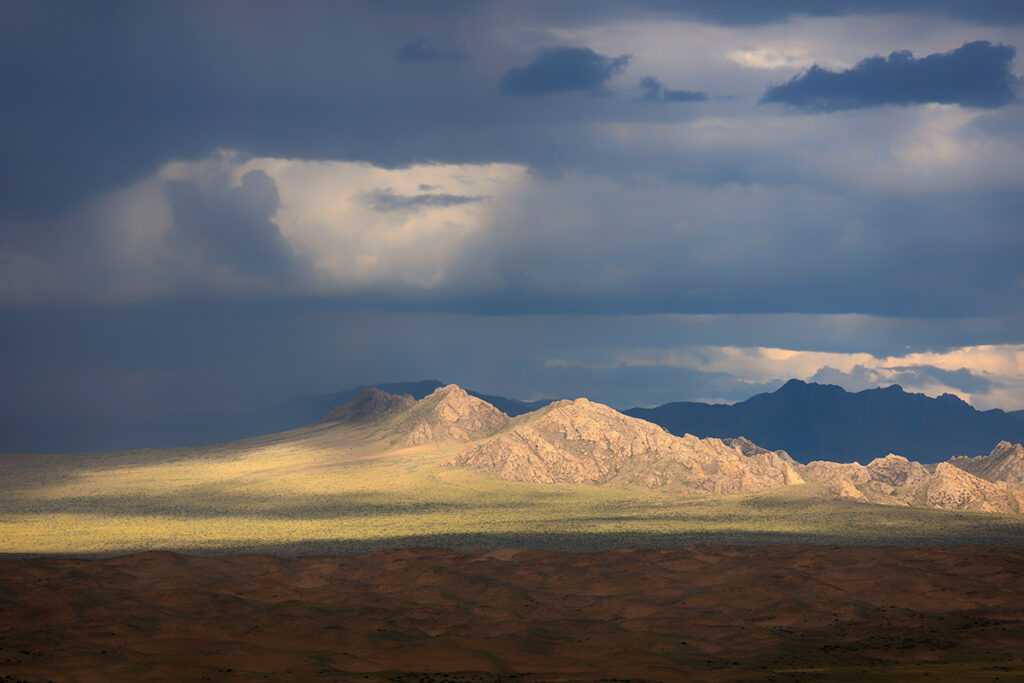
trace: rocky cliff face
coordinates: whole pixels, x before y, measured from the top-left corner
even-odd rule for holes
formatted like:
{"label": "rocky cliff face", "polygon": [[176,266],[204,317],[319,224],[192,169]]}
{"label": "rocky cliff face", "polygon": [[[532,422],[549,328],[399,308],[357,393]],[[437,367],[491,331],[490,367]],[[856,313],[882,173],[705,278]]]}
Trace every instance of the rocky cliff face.
{"label": "rocky cliff face", "polygon": [[452,441],[471,441],[489,436],[505,425],[510,418],[489,403],[469,395],[457,385],[449,385],[438,389],[412,406],[407,418],[401,422],[400,428],[406,435],[404,441],[405,445],[414,446],[428,443]]}
{"label": "rocky cliff face", "polygon": [[507,480],[548,483],[638,484],[653,488],[664,488],[692,493],[741,493],[804,482],[786,453],[767,451],[745,441],[728,444],[718,439],[700,439],[691,435],[676,437],[654,424],[624,415],[607,406],[584,399],[558,401],[543,409],[516,419],[509,427],[489,439],[469,447],[451,461],[450,465],[476,468]]}
{"label": "rocky cliff face", "polygon": [[950,459],[949,463],[975,476],[990,482],[1005,482],[1013,484],[1024,484],[1024,445],[1001,441],[989,455],[976,457],[955,457]]}
{"label": "rocky cliff face", "polygon": [[416,402],[414,398],[408,394],[396,395],[371,387],[364,387],[359,392],[356,398],[341,406],[335,406],[320,422],[353,422],[374,419],[412,408]]}

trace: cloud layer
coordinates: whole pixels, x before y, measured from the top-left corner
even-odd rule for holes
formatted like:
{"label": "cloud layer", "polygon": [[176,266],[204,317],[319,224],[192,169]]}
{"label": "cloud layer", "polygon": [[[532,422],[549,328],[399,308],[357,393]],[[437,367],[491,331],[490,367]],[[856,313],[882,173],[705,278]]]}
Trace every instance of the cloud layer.
{"label": "cloud layer", "polygon": [[781,103],[812,111],[834,111],[892,104],[911,105],[931,103],[950,104],[991,109],[1006,105],[1014,99],[1014,76],[1010,68],[1016,49],[1006,45],[993,45],[986,41],[975,41],[948,52],[915,59],[910,50],[892,52],[888,58],[876,57],[865,59],[849,70],[833,72],[816,65],[784,84],[768,88],[761,99],[761,103]]}
{"label": "cloud layer", "polygon": [[456,50],[442,48],[429,44],[422,38],[402,46],[398,53],[398,59],[403,62],[462,62],[468,59],[466,55]]}
{"label": "cloud layer", "polygon": [[[516,165],[426,165],[394,170],[363,164],[300,161],[222,154],[188,164],[169,164],[144,182],[112,195],[61,223],[45,226],[0,250],[12,263],[22,264],[17,286],[1,292],[9,305],[31,302],[110,301],[118,279],[130,278],[133,296],[270,294],[328,296],[379,307],[498,314],[563,313],[857,313],[899,316],[1004,315],[1020,311],[1020,270],[1016,255],[1024,250],[1024,235],[1013,220],[1022,202],[1016,192],[989,192],[974,200],[933,191],[866,206],[845,192],[753,184],[710,187],[685,181],[632,182],[581,174],[542,177]],[[83,242],[71,252],[44,236],[64,229]]]}
{"label": "cloud layer", "polygon": [[645,101],[682,102],[696,102],[707,101],[708,97],[707,93],[683,90],[673,90],[665,89],[659,81],[652,76],[648,76],[641,80],[640,87],[644,94],[642,98]]}
{"label": "cloud layer", "polygon": [[499,82],[499,88],[504,95],[527,96],[548,95],[576,91],[585,91],[597,94],[604,91],[606,82],[614,75],[623,71],[629,65],[630,55],[621,55],[614,58],[599,54],[586,47],[551,47],[541,50],[531,62],[524,66],[512,68],[504,74]]}

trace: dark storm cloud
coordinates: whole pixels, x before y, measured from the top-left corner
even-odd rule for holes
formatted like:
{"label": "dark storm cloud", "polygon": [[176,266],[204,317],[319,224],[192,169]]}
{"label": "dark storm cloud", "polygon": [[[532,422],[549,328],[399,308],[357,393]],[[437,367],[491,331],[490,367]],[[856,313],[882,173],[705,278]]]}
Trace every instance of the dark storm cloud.
{"label": "dark storm cloud", "polygon": [[[0,213],[22,217],[58,216],[97,194],[123,186],[149,174],[171,159],[196,160],[220,148],[288,158],[343,158],[402,164],[434,158],[431,128],[459,119],[453,105],[465,85],[448,83],[443,74],[426,75],[397,63],[396,54],[416,36],[406,34],[408,24],[423,28],[439,23],[437,5],[423,3],[311,2],[298,11],[273,2],[185,2],[168,3],[11,2],[0,5],[0,163]],[[412,53],[421,57],[448,41],[438,38]],[[460,7],[445,5],[447,12],[463,11]],[[359,70],[338,66],[360,64]]]}
{"label": "dark storm cloud", "polygon": [[465,61],[469,58],[464,54],[455,50],[447,50],[429,44],[422,38],[402,46],[398,53],[398,60],[404,62],[460,62]]}
{"label": "dark storm cloud", "polygon": [[681,102],[694,102],[707,101],[709,98],[707,93],[694,91],[680,90],[671,90],[665,89],[659,81],[652,76],[647,76],[641,80],[639,88],[644,92],[642,99],[646,101]]}
{"label": "dark storm cloud", "polygon": [[[803,141],[782,125],[757,139],[742,129],[725,127],[724,142],[690,144],[645,125],[615,136],[598,130],[604,123],[684,123],[688,112],[721,106],[639,106],[628,98],[502,97],[494,83],[534,45],[490,41],[493,19],[475,5],[322,3],[305,12],[286,12],[271,3],[69,4],[4,5],[9,21],[0,21],[0,63],[20,65],[0,72],[6,96],[0,102],[0,209],[66,207],[68,202],[133,181],[171,159],[201,158],[217,146],[290,159],[359,160],[390,167],[425,161],[524,163],[545,181],[582,170],[621,181],[570,202],[549,195],[520,210],[529,218],[499,217],[514,228],[479,231],[466,241],[466,261],[478,255],[481,270],[498,274],[497,285],[458,262],[445,269],[452,277],[430,292],[372,282],[387,293],[366,292],[365,304],[486,312],[569,311],[794,311],[940,315],[944,312],[1006,311],[1021,269],[1010,257],[1020,245],[1020,205],[957,192],[924,201],[926,192],[885,204],[855,185],[869,172],[853,162],[846,177],[795,160],[787,153]],[[520,86],[535,93],[572,85],[599,91],[623,61],[582,47],[550,50],[519,70]],[[288,256],[262,215],[251,254],[222,247],[237,231],[207,239],[177,227],[178,248],[251,278],[262,268],[271,281],[288,281]],[[622,188],[645,175],[748,190],[697,216],[708,192],[691,195],[691,207],[671,203],[671,189],[639,207]],[[425,47],[464,45],[473,53],[472,69],[412,68],[395,62],[401,47],[420,40]],[[405,196],[387,190],[367,198],[369,206],[384,211],[459,205],[482,198],[425,191]],[[761,186],[821,188],[823,174],[833,187],[765,203],[758,214],[739,214]],[[615,12],[649,18],[652,5],[601,3],[610,14],[569,12],[595,21]],[[504,4],[502,17],[543,17],[552,3]],[[853,210],[817,200],[830,192],[865,208]],[[899,142],[884,123],[861,138]],[[468,28],[457,36],[443,33],[456,10]],[[964,225],[984,225],[985,238],[963,243]],[[818,140],[855,139],[857,132],[818,131]],[[771,10],[773,17],[807,9],[796,3]],[[568,228],[566,219],[586,214],[587,229]],[[188,216],[187,197],[176,197],[175,217]],[[815,158],[840,158],[849,147],[836,146]],[[39,225],[38,244],[60,240]],[[834,238],[848,231],[855,248],[847,250]],[[546,67],[563,66],[571,76],[560,80]],[[811,245],[821,254],[809,260],[798,255]],[[674,96],[657,82],[657,96],[668,101]],[[846,222],[867,225],[859,238]],[[751,128],[774,114],[763,108]]]}
{"label": "dark storm cloud", "polygon": [[[998,315],[1021,310],[1020,287],[1024,233],[1018,227],[1024,200],[1016,190],[974,196],[939,192],[867,202],[795,189],[761,190],[739,187],[708,188],[683,185],[657,190],[566,182],[520,197],[516,218],[494,231],[481,231],[465,242],[460,260],[449,268],[446,280],[453,288],[434,292],[437,303],[450,296],[468,311],[499,313],[554,312],[629,313],[851,313],[926,317]],[[570,224],[557,207],[574,205]]]}
{"label": "dark storm cloud", "polygon": [[172,212],[173,222],[163,240],[175,260],[182,260],[199,269],[226,268],[236,274],[260,281],[286,286],[301,282],[309,277],[309,266],[305,260],[297,257],[272,218],[280,205],[276,183],[264,171],[252,170],[242,177],[240,186],[230,187],[224,178],[207,189],[194,180],[168,180],[164,187],[164,196]]}
{"label": "dark storm cloud", "polygon": [[[0,101],[0,216],[31,219],[59,217],[99,194],[125,186],[152,173],[169,160],[198,160],[221,148],[277,158],[363,161],[390,168],[425,162],[482,163],[504,161],[546,164],[561,152],[542,133],[547,122],[578,124],[609,117],[608,107],[569,102],[530,111],[502,96],[494,83],[533,44],[505,46],[490,38],[496,27],[485,4],[312,2],[298,12],[274,2],[182,2],[168,3],[0,2],[0,65]],[[402,47],[423,39],[422,51],[462,43],[481,55],[455,79],[447,68],[419,69],[395,59]],[[588,52],[571,70],[571,82],[548,87],[601,88],[607,73],[625,62]],[[514,20],[529,21],[532,5],[502,5]],[[569,68],[564,54],[554,60]]]}
{"label": "dark storm cloud", "polygon": [[[502,97],[494,82],[533,47],[536,34],[515,33],[523,42],[494,40],[500,18],[514,27],[598,25],[621,18],[656,20],[662,16],[741,24],[778,21],[795,14],[834,15],[860,11],[882,12],[915,9],[960,17],[987,7],[986,19],[1005,24],[1022,16],[1023,3],[895,3],[593,2],[424,3],[420,2],[310,2],[299,12],[275,2],[182,2],[168,3],[9,2],[0,4],[0,64],[17,66],[0,71],[0,214],[21,219],[60,216],[90,198],[148,176],[170,159],[197,160],[220,148],[279,158],[356,160],[391,167],[423,162],[482,163],[497,161],[524,163],[547,172],[581,168],[603,172],[676,172],[708,182],[769,182],[780,171],[773,163],[760,174],[763,163],[717,151],[704,160],[614,147],[587,132],[586,123],[684,116],[687,107],[631,107],[631,113],[615,107],[617,99],[548,98],[543,107]],[[454,52],[453,44],[473,53],[472,69],[461,69],[456,80],[448,68],[416,68],[395,58],[405,46],[421,44],[422,51]],[[601,89],[602,57],[597,54],[597,74],[574,83]]]}
{"label": "dark storm cloud", "polygon": [[880,56],[864,59],[851,69],[840,72],[833,72],[815,65],[785,84],[768,88],[761,99],[761,103],[783,103],[807,110],[824,112],[892,104],[907,105],[930,103],[954,104],[992,109],[1005,105],[1014,100],[1013,86],[1015,79],[1010,68],[1016,49],[1006,45],[993,45],[986,41],[975,41],[945,53],[937,53],[916,60],[910,51],[892,52],[887,59]]}
{"label": "dark storm cloud", "polygon": [[603,92],[606,81],[627,67],[631,59],[631,55],[622,55],[614,58],[599,54],[586,47],[551,47],[540,51],[532,62],[522,67],[515,67],[506,72],[499,82],[499,89],[504,95],[519,96],[530,96],[545,95],[575,91]]}
{"label": "dark storm cloud", "polygon": [[[445,193],[428,193],[413,195],[403,195],[395,194],[391,189],[377,189],[360,194],[360,200],[378,212],[387,212],[425,208],[449,207],[481,202],[487,200],[487,196],[456,195]],[[422,185],[421,189],[431,187]]]}

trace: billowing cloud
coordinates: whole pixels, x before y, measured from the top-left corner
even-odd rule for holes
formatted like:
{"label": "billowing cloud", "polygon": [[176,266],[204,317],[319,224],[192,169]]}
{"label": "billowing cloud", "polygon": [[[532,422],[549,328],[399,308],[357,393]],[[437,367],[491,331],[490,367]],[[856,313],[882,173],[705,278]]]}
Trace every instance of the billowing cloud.
{"label": "billowing cloud", "polygon": [[399,61],[406,62],[462,62],[468,59],[466,55],[456,50],[445,49],[429,44],[424,39],[419,39],[401,46],[398,55]]}
{"label": "billowing cloud", "polygon": [[499,89],[504,95],[521,96],[535,96],[577,91],[602,92],[607,81],[614,75],[624,70],[630,62],[630,55],[621,55],[614,58],[599,54],[586,47],[552,47],[541,50],[532,62],[522,67],[515,67],[506,72],[499,82]]}
{"label": "billowing cloud", "polygon": [[878,106],[887,104],[910,105],[930,103],[953,104],[990,109],[1006,105],[1014,99],[1014,76],[1009,67],[1015,55],[1015,48],[1005,45],[993,45],[986,41],[969,42],[950,52],[932,54],[917,60],[910,51],[892,52],[888,58],[876,57],[865,59],[847,71],[833,72],[816,65],[784,84],[768,88],[761,99],[761,103],[782,103],[813,111],[833,111]]}
{"label": "billowing cloud", "polygon": [[240,168],[232,155],[216,155],[199,163],[169,163],[149,178],[95,200],[54,222],[23,225],[0,236],[0,259],[9,259],[11,282],[0,281],[0,303],[13,306],[45,301],[71,303],[124,303],[172,297],[183,294],[236,294],[256,295],[307,292],[315,285],[316,273],[308,254],[286,238],[275,218],[281,207],[276,181],[260,168]]}
{"label": "billowing cloud", "polygon": [[673,90],[665,89],[659,81],[652,76],[647,76],[640,81],[640,88],[644,93],[642,99],[646,101],[681,102],[694,102],[707,101],[708,97],[707,93],[694,91],[682,90]]}
{"label": "billowing cloud", "polygon": [[226,175],[218,176],[204,187],[196,179],[169,180],[165,183],[164,192],[173,222],[162,238],[169,257],[175,267],[184,266],[194,270],[193,277],[201,281],[213,273],[239,277],[269,286],[290,288],[310,278],[309,264],[295,253],[272,218],[279,208],[280,201],[275,181],[261,170],[251,170],[243,175],[239,185],[233,187]]}
{"label": "billowing cloud", "polygon": [[[397,170],[345,162],[316,162],[226,155],[163,167],[151,180],[106,199],[111,219],[69,216],[68,234],[96,236],[90,247],[67,251],[42,236],[56,227],[27,230],[21,248],[0,241],[0,255],[10,259],[8,297],[62,303],[77,299],[108,300],[111,288],[98,274],[131,270],[136,300],[179,291],[278,293],[339,297],[367,305],[494,313],[862,313],[888,315],[1002,315],[1020,308],[1018,255],[1024,239],[1011,217],[1021,201],[1017,193],[989,193],[975,202],[937,192],[878,204],[860,202],[841,193],[754,184],[711,187],[683,181],[622,181],[582,174],[547,177],[517,165],[419,165]],[[88,278],[65,275],[65,262],[85,252],[94,260]],[[62,273],[54,284],[47,273]]]}

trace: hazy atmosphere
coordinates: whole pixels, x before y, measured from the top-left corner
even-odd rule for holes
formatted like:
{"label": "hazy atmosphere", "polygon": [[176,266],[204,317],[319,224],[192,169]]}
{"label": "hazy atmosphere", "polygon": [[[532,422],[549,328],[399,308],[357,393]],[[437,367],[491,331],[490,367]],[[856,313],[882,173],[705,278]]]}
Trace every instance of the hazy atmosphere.
{"label": "hazy atmosphere", "polygon": [[957,395],[978,408],[1024,409],[1024,104],[1024,3],[991,1],[787,2],[649,2],[308,2],[302,14],[281,3],[4,3],[0,9],[0,410],[0,430],[24,423],[72,433],[83,421],[106,427],[178,414],[230,413],[363,384],[432,378],[519,399],[580,395],[621,408],[680,400],[733,402],[797,378],[858,390],[897,383],[909,391]]}

